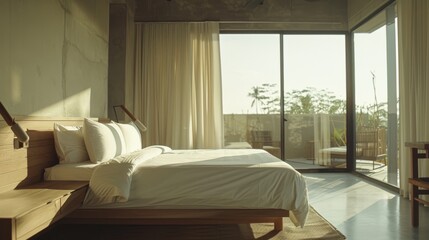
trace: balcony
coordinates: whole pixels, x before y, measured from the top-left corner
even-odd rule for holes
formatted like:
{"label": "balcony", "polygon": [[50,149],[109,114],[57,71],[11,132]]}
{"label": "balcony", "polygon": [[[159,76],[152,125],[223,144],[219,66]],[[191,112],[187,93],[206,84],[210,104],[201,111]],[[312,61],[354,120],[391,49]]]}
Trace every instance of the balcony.
{"label": "balcony", "polygon": [[[288,114],[284,117],[288,120],[285,125],[285,160],[292,163],[296,168],[346,168],[346,130],[345,123],[346,118],[345,114]],[[224,114],[224,124],[225,146],[232,148],[240,148],[240,146],[250,148],[264,149],[277,157],[281,157],[281,145],[280,114]],[[371,117],[367,116],[361,116],[363,119],[356,133],[356,147],[357,169],[370,174],[381,171],[387,164],[387,157],[386,152],[387,148],[386,133],[386,127],[363,127],[364,125],[369,126]]]}

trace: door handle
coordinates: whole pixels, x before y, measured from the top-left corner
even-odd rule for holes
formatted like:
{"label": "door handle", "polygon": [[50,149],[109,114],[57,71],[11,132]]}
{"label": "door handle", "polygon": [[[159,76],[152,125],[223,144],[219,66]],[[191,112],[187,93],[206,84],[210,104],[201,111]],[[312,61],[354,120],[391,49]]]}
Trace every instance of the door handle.
{"label": "door handle", "polygon": [[289,121],[285,118],[283,119],[285,123],[286,122]]}

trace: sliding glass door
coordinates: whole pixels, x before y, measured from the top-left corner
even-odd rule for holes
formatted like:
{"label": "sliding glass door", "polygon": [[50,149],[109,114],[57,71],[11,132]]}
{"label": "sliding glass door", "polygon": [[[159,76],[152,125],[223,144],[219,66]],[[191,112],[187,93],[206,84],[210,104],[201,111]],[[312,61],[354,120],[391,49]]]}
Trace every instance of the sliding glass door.
{"label": "sliding glass door", "polygon": [[356,171],[371,177],[388,183],[394,185],[398,185],[398,108],[399,100],[398,95],[397,60],[396,42],[397,37],[396,30],[396,16],[395,5],[391,5],[374,17],[353,31],[354,53],[354,62],[356,106]]}
{"label": "sliding glass door", "polygon": [[346,155],[345,101],[346,95],[345,36],[341,34],[314,34],[296,35],[280,34],[220,34],[221,52],[225,148],[261,148],[282,159],[299,169],[308,168],[319,168],[346,167],[345,161]]}
{"label": "sliding glass door", "polygon": [[304,35],[283,35],[284,57],[284,110],[286,119],[284,132],[285,136],[285,160],[298,168],[346,168],[346,76],[345,35],[330,34],[328,35],[314,34]]}
{"label": "sliding glass door", "polygon": [[220,36],[221,46],[222,80],[224,121],[224,126],[225,148],[254,148],[263,149],[280,158],[281,156],[281,150],[280,141],[281,137],[280,124],[280,93],[279,89],[280,83],[280,66],[279,61],[280,57],[279,34],[223,34]]}

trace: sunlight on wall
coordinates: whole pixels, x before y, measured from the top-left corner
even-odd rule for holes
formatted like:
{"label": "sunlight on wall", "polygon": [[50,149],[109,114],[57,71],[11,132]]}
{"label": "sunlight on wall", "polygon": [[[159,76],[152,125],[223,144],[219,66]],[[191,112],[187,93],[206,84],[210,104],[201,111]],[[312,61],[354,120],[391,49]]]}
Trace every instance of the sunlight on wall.
{"label": "sunlight on wall", "polygon": [[57,112],[62,112],[58,110],[61,109],[63,109],[63,102],[62,101],[54,103],[53,104],[39,110],[31,113],[30,116],[54,116],[58,115]]}
{"label": "sunlight on wall", "polygon": [[64,112],[64,116],[71,117],[90,117],[91,95],[91,88],[89,88],[66,98],[67,99],[52,104],[48,106],[37,111],[31,113],[30,115],[35,116],[56,116],[58,112]]}
{"label": "sunlight on wall", "polygon": [[11,73],[11,97],[13,102],[19,102],[21,101],[22,85],[22,80],[20,72],[18,69],[14,69]]}
{"label": "sunlight on wall", "polygon": [[71,96],[66,98],[64,102],[65,102],[65,115],[68,116],[79,116],[90,117],[91,113],[91,87]]}

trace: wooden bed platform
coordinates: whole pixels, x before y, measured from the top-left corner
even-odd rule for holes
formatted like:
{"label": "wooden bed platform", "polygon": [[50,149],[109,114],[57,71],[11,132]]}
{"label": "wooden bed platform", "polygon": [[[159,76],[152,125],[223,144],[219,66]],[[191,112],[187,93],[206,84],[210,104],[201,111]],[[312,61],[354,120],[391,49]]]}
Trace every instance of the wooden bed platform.
{"label": "wooden bed platform", "polygon": [[283,230],[283,217],[289,217],[289,211],[277,209],[145,209],[125,208],[123,209],[78,209],[70,214],[62,220],[63,223],[84,224],[115,224],[138,225],[173,225],[178,224],[182,225],[215,224],[234,224],[257,223],[274,223],[274,230],[279,231]]}
{"label": "wooden bed platform", "polygon": [[[4,121],[0,120],[0,193],[8,192],[42,182],[45,168],[58,164],[58,161],[55,150],[53,136],[53,126],[54,122],[60,123],[66,125],[82,125],[83,118],[59,118],[37,117],[17,117],[16,120],[26,130],[30,137],[29,146],[26,148],[14,149],[13,142],[14,135]],[[283,228],[283,217],[289,217],[289,211],[278,209],[162,209],[137,209],[133,208],[123,209],[85,209],[81,208],[69,214],[59,221],[65,224],[67,223],[92,224],[143,224],[147,225],[162,224],[229,224],[254,223],[274,223],[274,229],[280,232]]]}

